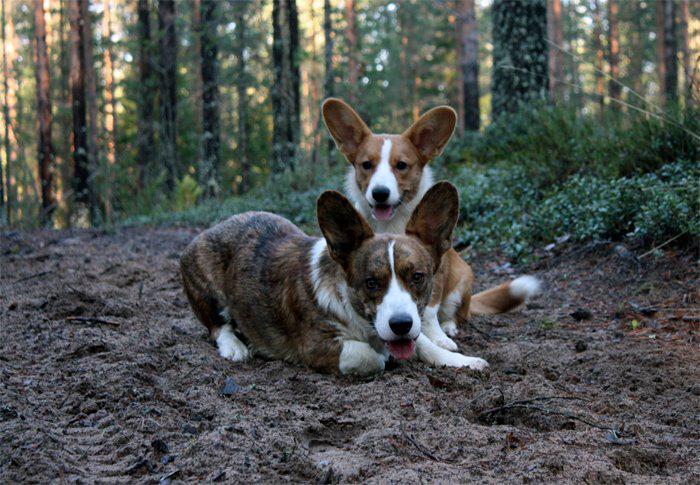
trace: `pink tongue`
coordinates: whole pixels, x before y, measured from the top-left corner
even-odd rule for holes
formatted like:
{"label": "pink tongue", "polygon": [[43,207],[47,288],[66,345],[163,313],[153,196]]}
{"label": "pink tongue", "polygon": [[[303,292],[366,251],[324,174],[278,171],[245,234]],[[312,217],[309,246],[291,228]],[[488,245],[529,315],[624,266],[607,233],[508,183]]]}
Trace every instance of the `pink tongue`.
{"label": "pink tongue", "polygon": [[393,341],[387,343],[388,350],[395,358],[400,359],[409,359],[413,355],[415,348],[415,341],[410,339],[402,339]]}
{"label": "pink tongue", "polygon": [[376,218],[381,221],[386,221],[390,219],[392,215],[393,209],[390,205],[379,205],[374,207],[374,213]]}

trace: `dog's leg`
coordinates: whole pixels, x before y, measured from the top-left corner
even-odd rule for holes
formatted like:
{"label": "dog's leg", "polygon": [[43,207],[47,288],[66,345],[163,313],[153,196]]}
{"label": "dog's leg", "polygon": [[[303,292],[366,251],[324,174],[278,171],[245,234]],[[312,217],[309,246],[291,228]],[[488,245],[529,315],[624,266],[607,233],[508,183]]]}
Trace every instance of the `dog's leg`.
{"label": "dog's leg", "polygon": [[218,330],[218,334],[215,339],[220,355],[225,358],[236,362],[249,360],[251,353],[244,343],[239,340],[234,333],[230,324],[225,324]]}
{"label": "dog's leg", "polygon": [[420,360],[434,366],[463,367],[467,367],[477,370],[481,370],[488,366],[487,362],[481,358],[465,356],[455,352],[450,352],[437,346],[424,335],[420,334],[417,340],[417,355]]}
{"label": "dog's leg", "polygon": [[456,343],[446,335],[438,320],[439,305],[426,307],[423,319],[422,332],[433,342],[438,346],[451,351],[456,351],[458,348]]}
{"label": "dog's leg", "polygon": [[368,375],[375,374],[384,370],[385,366],[386,356],[380,354],[375,350],[368,343],[355,340],[344,340],[342,344],[342,348],[339,359],[339,369],[342,374],[349,374]]}

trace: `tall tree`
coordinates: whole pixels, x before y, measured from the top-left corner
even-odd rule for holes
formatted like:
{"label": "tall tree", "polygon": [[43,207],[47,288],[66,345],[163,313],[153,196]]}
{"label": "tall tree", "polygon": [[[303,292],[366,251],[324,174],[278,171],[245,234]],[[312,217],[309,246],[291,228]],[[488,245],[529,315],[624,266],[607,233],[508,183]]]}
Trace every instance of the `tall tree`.
{"label": "tall tree", "polygon": [[176,147],[177,135],[177,38],[175,22],[175,0],[158,0],[159,51],[159,61],[161,126],[160,146],[161,156],[161,164],[166,170],[166,189],[171,192],[175,184],[177,161],[177,151]]}
{"label": "tall tree", "polygon": [[236,5],[236,24],[238,32],[238,37],[236,45],[236,52],[238,64],[238,75],[236,81],[236,87],[238,102],[238,131],[237,136],[238,148],[238,152],[241,168],[241,183],[240,188],[242,192],[247,192],[250,188],[250,160],[248,150],[248,97],[247,93],[248,85],[245,50],[246,45],[246,2],[241,2]]}
{"label": "tall tree", "polygon": [[666,74],[665,51],[665,0],[656,0],[655,4],[656,36],[657,60],[657,69],[659,89],[659,96],[663,104],[664,103],[666,88],[665,89]]}
{"label": "tall tree", "polygon": [[599,0],[594,0],[594,7],[593,46],[596,54],[595,67],[596,92],[599,105],[599,114],[601,117],[604,115],[605,97],[603,71],[604,66],[603,65],[604,55],[602,39],[603,31],[602,13]]}
{"label": "tall tree", "polygon": [[72,146],[74,165],[74,199],[76,203],[87,204],[91,201],[91,189],[90,170],[88,154],[87,125],[87,118],[85,92],[85,48],[83,22],[84,23],[82,1],[68,1],[68,12],[70,27],[70,82],[72,113]]}
{"label": "tall tree", "polygon": [[563,97],[564,85],[563,81],[564,71],[563,67],[564,62],[562,49],[563,47],[563,33],[562,4],[561,0],[551,0],[547,2],[547,25],[549,45],[549,81],[550,95],[553,101],[561,101]]}
{"label": "tall tree", "polygon": [[[324,96],[327,98],[334,96],[334,75],[333,66],[334,34],[332,22],[332,13],[330,0],[324,0],[324,18],[323,22],[324,36]],[[330,156],[335,145],[331,137],[327,135],[329,162],[332,162],[333,158]]]}
{"label": "tall tree", "polygon": [[678,96],[678,72],[677,57],[678,51],[677,47],[675,13],[675,6],[676,2],[673,0],[663,0],[664,6],[663,12],[664,28],[664,49],[663,62],[665,66],[664,93],[664,99],[667,104],[676,101]]}
{"label": "tall tree", "polygon": [[105,86],[104,126],[103,127],[106,138],[106,158],[107,164],[105,174],[106,183],[104,187],[104,194],[105,216],[107,220],[112,220],[112,186],[110,180],[117,157],[117,100],[115,90],[114,69],[112,51],[111,0],[103,0],[102,32],[103,52],[103,67]]}
{"label": "tall tree", "polygon": [[689,38],[689,0],[681,0],[679,6],[679,23],[680,51],[682,55],[682,66],[686,107],[692,102],[692,88],[693,82],[692,63]]}
{"label": "tall tree", "polygon": [[273,171],[278,172],[284,170],[285,164],[294,170],[294,163],[295,148],[299,140],[299,102],[300,98],[299,91],[298,21],[295,0],[273,0],[272,20],[273,24],[273,55],[274,85],[272,91],[273,117]]}
{"label": "tall tree", "polygon": [[[610,72],[609,88],[610,98],[617,100],[620,98],[621,90],[619,65],[619,37],[618,14],[618,5],[617,0],[608,0],[608,49]],[[614,104],[615,109],[618,104]]]}
{"label": "tall tree", "polygon": [[43,0],[34,0],[35,60],[36,92],[38,135],[37,139],[38,171],[41,190],[41,206],[40,223],[45,224],[50,224],[56,207],[53,190],[54,152],[51,136],[52,130],[51,86],[47,45],[46,23]]}
{"label": "tall tree", "polygon": [[548,51],[546,41],[547,29],[545,0],[530,0],[526,2],[515,0],[494,0],[492,12],[493,53],[494,64],[492,102],[492,110],[495,117],[507,112],[516,111],[520,104],[535,102],[546,98],[548,90]]}
{"label": "tall tree", "polygon": [[477,23],[474,0],[459,0],[457,13],[456,28],[459,64],[459,88],[460,110],[462,117],[462,130],[479,131],[480,121],[479,94],[478,37]]}
{"label": "tall tree", "polygon": [[351,104],[356,104],[356,93],[358,88],[359,66],[357,59],[358,54],[358,37],[356,21],[356,11],[355,0],[345,0],[345,19],[346,23],[345,32],[345,41],[347,44],[348,91],[348,99]]}
{"label": "tall tree", "polygon": [[289,49],[288,53],[289,59],[291,85],[292,115],[289,120],[289,131],[291,135],[290,141],[295,148],[299,144],[301,123],[300,116],[301,95],[300,94],[300,52],[298,12],[296,0],[287,0],[287,23],[289,31]]}
{"label": "tall tree", "polygon": [[3,200],[6,211],[6,219],[8,224],[12,224],[13,197],[12,194],[12,169],[11,165],[12,157],[12,151],[10,141],[10,126],[12,122],[10,116],[9,73],[6,25],[7,25],[6,8],[6,0],[1,0],[2,43],[3,44],[2,61],[4,102],[3,103],[4,128],[3,141],[4,143],[6,168],[5,173],[6,188]]}
{"label": "tall tree", "polygon": [[219,16],[218,0],[201,0],[200,6],[201,30],[201,66],[202,96],[203,158],[201,170],[201,180],[204,185],[204,195],[210,197],[218,195],[220,190],[220,115],[218,49],[217,28],[220,21]]}
{"label": "tall tree", "polygon": [[98,127],[97,112],[98,114],[96,83],[95,62],[93,50],[94,37],[93,32],[93,21],[90,9],[90,0],[80,0],[84,51],[84,68],[85,78],[84,83],[86,95],[87,125],[88,163],[90,173],[89,210],[90,220],[93,225],[98,224],[101,220],[98,192],[96,185],[99,164]]}
{"label": "tall tree", "polygon": [[138,49],[139,77],[138,130],[137,137],[139,177],[139,187],[143,188],[154,161],[155,151],[155,141],[153,124],[154,96],[154,84],[151,57],[153,51],[150,20],[150,8],[148,0],[138,0],[137,8],[138,24]]}

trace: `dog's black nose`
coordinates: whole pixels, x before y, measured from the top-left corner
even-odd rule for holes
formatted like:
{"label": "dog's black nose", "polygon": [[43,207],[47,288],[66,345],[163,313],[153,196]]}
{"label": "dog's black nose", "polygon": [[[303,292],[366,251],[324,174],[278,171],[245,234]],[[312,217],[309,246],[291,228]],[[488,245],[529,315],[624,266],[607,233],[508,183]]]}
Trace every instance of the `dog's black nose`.
{"label": "dog's black nose", "polygon": [[383,203],[387,201],[390,195],[390,189],[384,186],[378,186],[372,189],[372,196],[375,201],[379,203]]}
{"label": "dog's black nose", "polygon": [[397,335],[404,335],[408,334],[411,329],[413,323],[413,319],[409,314],[405,313],[400,313],[392,316],[389,320],[389,325],[392,331]]}

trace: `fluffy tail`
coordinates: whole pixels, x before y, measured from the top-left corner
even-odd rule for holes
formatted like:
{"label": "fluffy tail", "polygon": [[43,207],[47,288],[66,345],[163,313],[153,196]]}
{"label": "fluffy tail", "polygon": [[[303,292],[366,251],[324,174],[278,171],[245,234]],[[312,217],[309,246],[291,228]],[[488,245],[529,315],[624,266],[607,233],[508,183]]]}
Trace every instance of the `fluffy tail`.
{"label": "fluffy tail", "polygon": [[539,280],[532,276],[523,276],[511,281],[473,295],[469,307],[469,314],[474,315],[488,315],[502,313],[512,310],[523,304],[531,297],[538,293],[540,286]]}

